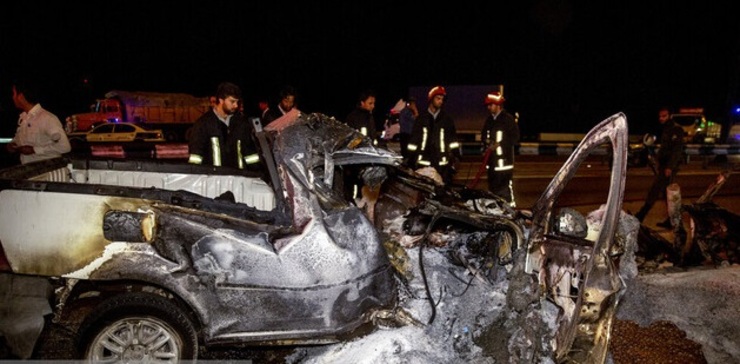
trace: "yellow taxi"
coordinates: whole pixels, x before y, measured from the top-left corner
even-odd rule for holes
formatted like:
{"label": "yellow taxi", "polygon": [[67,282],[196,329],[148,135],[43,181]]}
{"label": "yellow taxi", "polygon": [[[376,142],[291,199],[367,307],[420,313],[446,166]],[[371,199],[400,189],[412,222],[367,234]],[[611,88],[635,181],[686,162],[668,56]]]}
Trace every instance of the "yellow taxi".
{"label": "yellow taxi", "polygon": [[135,141],[152,142],[162,142],[166,141],[163,131],[159,129],[148,129],[134,123],[122,122],[116,123],[106,123],[100,124],[94,127],[90,131],[81,133],[72,133],[68,134],[68,138],[72,141],[103,142],[131,142]]}

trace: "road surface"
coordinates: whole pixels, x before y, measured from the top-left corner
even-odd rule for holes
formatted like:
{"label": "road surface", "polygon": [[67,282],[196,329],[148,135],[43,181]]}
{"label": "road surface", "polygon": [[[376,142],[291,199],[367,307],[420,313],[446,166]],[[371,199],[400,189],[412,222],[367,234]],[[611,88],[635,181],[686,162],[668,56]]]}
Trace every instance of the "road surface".
{"label": "road surface", "polygon": [[[740,196],[740,159],[732,158],[728,161],[718,162],[710,161],[700,158],[694,158],[682,166],[675,180],[681,188],[681,194],[685,203],[690,203],[701,196],[722,171],[727,170],[733,171],[729,179],[717,194],[717,198]],[[546,188],[556,173],[565,162],[567,157],[553,156],[518,156],[515,163],[514,176],[514,192],[518,208],[530,208]],[[560,198],[559,205],[564,206],[596,205],[604,202],[608,186],[608,176],[609,166],[607,160],[597,155],[580,167],[578,172]],[[647,167],[630,167],[627,171],[625,195],[625,210],[636,212],[642,204],[653,181],[653,172]],[[466,184],[473,179],[480,165],[480,157],[466,157],[459,165],[455,184]],[[485,173],[475,188],[482,189],[488,188]],[[657,203],[651,212],[665,208],[663,204]]]}

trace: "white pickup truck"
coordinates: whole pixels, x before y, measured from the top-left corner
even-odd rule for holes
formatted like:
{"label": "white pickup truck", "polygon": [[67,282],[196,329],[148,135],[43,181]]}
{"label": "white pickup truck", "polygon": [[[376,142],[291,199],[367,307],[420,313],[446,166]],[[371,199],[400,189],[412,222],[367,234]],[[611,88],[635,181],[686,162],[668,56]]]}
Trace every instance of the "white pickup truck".
{"label": "white pickup truck", "polygon": [[[334,343],[359,334],[366,325],[385,325],[389,331],[404,325],[403,336],[419,334],[431,344],[430,362],[474,361],[486,356],[498,359],[525,352],[559,361],[604,362],[616,304],[625,287],[618,266],[630,261],[621,254],[630,249],[630,233],[619,230],[626,168],[627,124],[621,113],[604,120],[588,134],[531,210],[514,210],[496,196],[460,186],[445,186],[401,166],[399,154],[373,147],[369,140],[340,122],[318,113],[287,120],[279,119],[263,131],[255,121],[263,157],[264,173],[150,160],[64,158],[0,169],[0,335],[16,357],[30,358],[40,332],[50,325],[62,325],[75,335],[79,350],[73,359],[155,361],[159,359],[196,360],[201,349],[212,345]],[[603,208],[588,220],[571,209],[557,207],[558,196],[584,159],[604,143],[613,144],[612,185]],[[347,171],[361,175],[367,191],[363,200],[346,201],[338,179]],[[418,348],[378,346],[375,351],[396,350],[380,358],[416,358]],[[448,340],[450,324],[479,328],[464,339]],[[436,294],[443,287],[458,287],[464,275],[471,275],[464,296]],[[495,344],[515,335],[527,337],[507,345]],[[538,322],[542,330],[518,330]]]}

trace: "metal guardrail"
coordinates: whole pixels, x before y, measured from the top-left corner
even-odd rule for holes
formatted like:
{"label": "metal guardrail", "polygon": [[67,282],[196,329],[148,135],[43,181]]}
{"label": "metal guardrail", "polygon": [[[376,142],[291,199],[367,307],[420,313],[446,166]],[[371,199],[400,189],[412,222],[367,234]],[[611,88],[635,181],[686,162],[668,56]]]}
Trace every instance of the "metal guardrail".
{"label": "metal guardrail", "polygon": [[732,144],[687,144],[685,150],[687,155],[731,155],[740,154],[740,145]]}
{"label": "metal guardrail", "polygon": [[[148,155],[157,158],[171,158],[176,159],[187,158],[187,143],[148,143],[132,142],[130,143],[92,143],[86,147],[94,155],[115,157],[115,156],[139,154]],[[515,146],[515,155],[536,155],[569,156],[579,143],[523,142]],[[685,154],[692,156],[729,155],[740,155],[740,144],[686,144],[685,149]],[[481,155],[480,142],[462,142],[462,154],[468,156]],[[594,152],[595,155],[607,155],[610,151],[605,145],[603,148]],[[388,142],[387,147],[392,150],[399,152],[398,142]],[[13,138],[0,138],[0,144],[9,143]],[[637,147],[632,149],[639,150],[643,146],[632,144]]]}

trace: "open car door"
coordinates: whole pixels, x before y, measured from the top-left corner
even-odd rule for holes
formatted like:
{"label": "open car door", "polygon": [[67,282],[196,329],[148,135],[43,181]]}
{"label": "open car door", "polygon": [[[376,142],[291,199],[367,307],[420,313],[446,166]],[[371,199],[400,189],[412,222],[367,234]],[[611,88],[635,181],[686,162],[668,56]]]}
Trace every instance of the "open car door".
{"label": "open car door", "polygon": [[[625,287],[617,271],[617,258],[613,251],[618,244],[617,231],[622,210],[625,184],[628,143],[628,129],[625,115],[619,112],[603,121],[589,132],[552,180],[533,208],[532,226],[528,239],[525,270],[537,274],[547,300],[559,307],[558,327],[556,335],[556,357],[560,361],[604,363],[607,353],[610,332],[618,301]],[[587,157],[607,143],[612,153],[610,184],[605,205],[596,213],[594,226],[575,210],[567,208],[559,209],[557,205],[559,197]]]}

